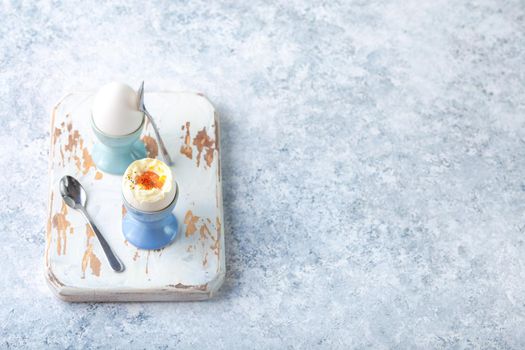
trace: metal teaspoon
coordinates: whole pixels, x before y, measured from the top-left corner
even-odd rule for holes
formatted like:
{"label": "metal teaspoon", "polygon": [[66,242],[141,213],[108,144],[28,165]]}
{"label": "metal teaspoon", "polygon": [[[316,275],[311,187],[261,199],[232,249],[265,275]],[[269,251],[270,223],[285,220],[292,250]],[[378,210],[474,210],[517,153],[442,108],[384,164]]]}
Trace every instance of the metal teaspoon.
{"label": "metal teaspoon", "polygon": [[161,152],[163,156],[165,163],[169,166],[173,165],[171,158],[161,137],[157,126],[153,118],[147,110],[144,104],[144,80],[139,89],[138,94],[139,98],[138,102],[138,106],[139,110],[145,114],[148,118],[152,126],[157,140],[160,146]]}
{"label": "metal teaspoon", "polygon": [[67,175],[61,178],[60,183],[60,192],[65,203],[70,207],[80,212],[89,224],[94,232],[102,247],[109,263],[114,271],[118,272],[122,272],[125,268],[123,264],[120,260],[114,253],[109,245],[101,233],[91,219],[85,208],[85,205],[87,200],[87,196],[86,192],[78,180],[71,176]]}

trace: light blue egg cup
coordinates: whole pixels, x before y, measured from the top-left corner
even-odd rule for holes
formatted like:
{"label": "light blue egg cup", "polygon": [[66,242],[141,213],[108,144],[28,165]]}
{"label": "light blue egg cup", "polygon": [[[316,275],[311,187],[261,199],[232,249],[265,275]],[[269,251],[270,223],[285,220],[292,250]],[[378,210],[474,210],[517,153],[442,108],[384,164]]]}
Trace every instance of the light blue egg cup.
{"label": "light blue egg cup", "polygon": [[178,222],[172,211],[176,204],[178,197],[179,191],[177,183],[175,181],[176,193],[175,198],[169,206],[161,210],[153,212],[149,212],[138,210],[129,204],[123,196],[123,202],[127,211],[122,220],[122,231],[127,241],[139,249],[153,250],[162,248],[172,243],[176,238],[178,230]]}
{"label": "light blue egg cup", "polygon": [[139,139],[143,129],[145,121],[144,116],[141,124],[137,130],[129,134],[121,136],[111,136],[104,133],[98,129],[94,122],[93,117],[91,117],[91,125],[95,135],[98,140],[95,144],[92,151],[92,157],[94,162],[98,169],[111,174],[122,175],[130,164],[134,161],[140,159],[145,158],[147,154],[144,143]]}

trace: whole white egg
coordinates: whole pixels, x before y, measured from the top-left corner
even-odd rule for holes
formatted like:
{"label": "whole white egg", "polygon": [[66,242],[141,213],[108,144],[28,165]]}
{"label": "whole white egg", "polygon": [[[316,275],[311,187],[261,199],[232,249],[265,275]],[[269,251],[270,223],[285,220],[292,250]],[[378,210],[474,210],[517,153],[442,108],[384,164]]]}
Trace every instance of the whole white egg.
{"label": "whole white egg", "polygon": [[138,110],[138,93],[132,88],[125,84],[117,82],[112,82],[100,88],[94,98],[92,107],[93,119],[95,126],[103,133],[112,136],[123,136],[132,133],[138,129],[141,125],[144,117],[143,113]]}

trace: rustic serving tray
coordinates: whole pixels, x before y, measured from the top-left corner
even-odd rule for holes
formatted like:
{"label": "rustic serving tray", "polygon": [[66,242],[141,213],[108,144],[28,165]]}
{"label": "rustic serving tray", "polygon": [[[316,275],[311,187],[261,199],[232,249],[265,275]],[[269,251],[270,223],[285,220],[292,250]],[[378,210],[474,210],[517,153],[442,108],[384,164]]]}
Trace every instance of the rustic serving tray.
{"label": "rustic serving tray", "polygon": [[[161,301],[202,300],[210,298],[222,284],[225,273],[225,265],[219,136],[219,118],[210,102],[201,94],[181,92],[146,93],[145,101],[150,112],[155,118],[174,163],[172,169],[179,186],[180,194],[174,213],[179,222],[179,231],[174,243],[163,249],[151,251],[137,249],[125,240],[121,228],[123,209],[121,195],[121,176],[104,173],[96,168],[90,153],[94,140],[90,125],[90,113],[93,93],[73,93],[64,97],[53,110],[51,120],[49,207],[44,258],[45,276],[52,291],[61,299],[73,302],[100,301]],[[79,213],[67,207],[61,198],[58,186],[59,179],[66,174],[73,175],[82,183],[88,194],[87,210],[111,246],[126,266],[124,273],[116,273],[110,268],[98,241]],[[151,126],[147,123],[142,136],[150,158],[160,156]]]}

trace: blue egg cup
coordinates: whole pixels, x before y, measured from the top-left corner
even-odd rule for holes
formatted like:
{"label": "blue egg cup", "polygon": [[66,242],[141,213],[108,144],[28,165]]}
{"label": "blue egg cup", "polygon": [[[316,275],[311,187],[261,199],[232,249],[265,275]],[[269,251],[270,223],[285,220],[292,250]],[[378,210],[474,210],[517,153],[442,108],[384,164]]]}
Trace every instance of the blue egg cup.
{"label": "blue egg cup", "polygon": [[175,181],[176,190],[176,194],[174,199],[170,205],[164,209],[153,212],[140,211],[131,206],[123,196],[123,202],[127,211],[122,220],[122,231],[127,241],[139,249],[153,250],[162,248],[172,243],[176,238],[178,230],[178,221],[172,212],[178,198],[179,189]]}
{"label": "blue egg cup", "polygon": [[98,169],[111,174],[122,175],[130,164],[134,161],[140,159],[145,158],[147,154],[144,143],[139,139],[145,122],[145,118],[143,118],[142,123],[138,129],[132,133],[122,136],[110,136],[100,131],[94,123],[93,118],[91,118],[91,124],[95,135],[99,142],[94,145],[92,152],[92,158]]}

